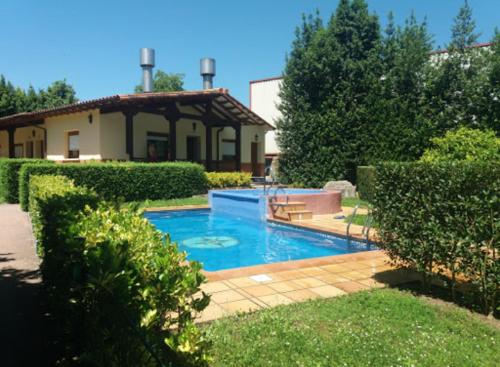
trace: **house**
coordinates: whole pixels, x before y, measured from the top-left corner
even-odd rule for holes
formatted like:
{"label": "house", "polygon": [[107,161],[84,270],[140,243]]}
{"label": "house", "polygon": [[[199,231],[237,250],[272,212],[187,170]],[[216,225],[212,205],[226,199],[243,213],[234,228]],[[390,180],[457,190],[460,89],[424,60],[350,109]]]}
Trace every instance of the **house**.
{"label": "house", "polygon": [[154,65],[154,49],[144,48],[140,51],[140,64],[143,70],[143,93],[110,96],[39,111],[21,113],[0,118],[0,157],[21,158],[43,158],[59,162],[108,161],[112,160],[153,162],[164,161],[187,161],[203,163],[208,171],[247,171],[256,176],[264,176],[265,134],[273,129],[265,120],[230,95],[227,89],[213,88],[212,79],[215,74],[215,59],[205,58],[200,60],[200,73],[203,77],[203,91],[153,92],[152,69]]}
{"label": "house", "polygon": [[[250,109],[263,118],[275,129],[277,120],[281,117],[281,113],[278,108],[280,102],[280,98],[279,94],[283,78],[281,77],[272,77],[274,78],[269,78],[250,81]],[[279,153],[279,149],[276,140],[276,134],[275,130],[271,130],[266,134],[265,141],[265,151],[266,167],[270,166],[273,159],[277,157]]]}

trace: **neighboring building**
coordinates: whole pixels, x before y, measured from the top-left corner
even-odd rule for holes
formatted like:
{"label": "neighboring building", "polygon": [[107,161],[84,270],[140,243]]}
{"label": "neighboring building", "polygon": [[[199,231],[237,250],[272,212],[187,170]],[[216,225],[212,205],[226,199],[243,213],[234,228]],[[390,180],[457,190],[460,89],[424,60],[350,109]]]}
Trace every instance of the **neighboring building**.
{"label": "neighboring building", "polygon": [[[276,127],[277,120],[281,117],[281,113],[278,108],[280,101],[279,93],[282,81],[282,77],[276,77],[274,78],[270,78],[258,80],[250,81],[250,109],[266,120],[270,124],[274,127]],[[272,161],[279,153],[279,149],[276,142],[276,135],[274,129],[266,133],[265,142],[266,167],[269,167]]]}
{"label": "neighboring building", "polygon": [[[250,109],[270,123],[274,127],[276,127],[276,121],[281,117],[281,113],[278,108],[281,101],[279,94],[283,79],[283,77],[272,77],[270,78],[262,79],[250,81]],[[280,151],[276,141],[277,130],[271,130],[266,135],[266,167],[270,166],[273,159],[277,157]],[[447,58],[449,50],[438,50],[431,52],[430,57],[432,63],[438,62]],[[469,48],[486,49],[491,47],[492,43],[480,43]]]}
{"label": "neighboring building", "polygon": [[80,102],[56,108],[7,116],[0,118],[0,157],[44,158],[59,162],[106,161],[110,160],[157,161],[190,161],[203,163],[208,170],[239,170],[252,172],[256,177],[264,174],[265,134],[273,128],[264,120],[230,95],[226,89],[206,89],[208,90],[164,93],[146,93],[118,95]]}

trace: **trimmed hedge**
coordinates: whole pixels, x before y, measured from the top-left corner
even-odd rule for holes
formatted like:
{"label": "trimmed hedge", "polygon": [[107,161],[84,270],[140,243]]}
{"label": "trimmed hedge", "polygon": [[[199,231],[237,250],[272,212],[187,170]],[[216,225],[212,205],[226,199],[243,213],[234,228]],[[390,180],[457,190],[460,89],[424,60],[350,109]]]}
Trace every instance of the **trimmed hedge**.
{"label": "trimmed hedge", "polygon": [[445,275],[455,299],[457,279],[467,279],[477,286],[484,313],[498,313],[498,304],[500,280],[500,164],[493,162],[448,162],[446,163],[388,163],[377,166],[377,180],[374,201],[374,220],[378,225],[378,234],[381,240],[380,247],[385,250],[392,259],[403,265],[412,267],[423,274],[424,284],[428,283],[430,276],[434,274]]}
{"label": "trimmed hedge", "polygon": [[89,189],[75,186],[73,181],[63,176],[34,176],[30,180],[30,212],[35,228],[35,235],[42,248],[42,275],[53,315],[62,326],[64,352],[60,362],[88,366],[156,366],[207,366],[206,341],[194,323],[194,316],[208,305],[209,297],[200,291],[200,286],[204,279],[198,263],[186,263],[186,254],[179,252],[175,245],[136,211],[120,210],[103,203],[97,206],[98,195]]}
{"label": "trimmed hedge", "polygon": [[58,175],[63,175],[74,180],[76,185],[85,186],[92,189],[104,199],[108,200],[117,198],[121,198],[126,201],[134,201],[181,198],[201,194],[206,191],[207,182],[202,165],[191,163],[168,162],[170,163],[96,163],[52,164],[38,165],[26,164],[22,166],[19,176],[19,198],[22,210],[27,210],[29,198],[28,184],[30,176],[43,174]]}
{"label": "trimmed hedge", "polygon": [[19,181],[19,170],[23,164],[41,164],[50,163],[50,161],[39,159],[24,159],[4,158],[0,158],[0,199],[2,199],[9,203],[18,203]]}
{"label": "trimmed hedge", "polygon": [[248,172],[208,172],[206,173],[208,184],[209,189],[219,188],[240,187],[248,187],[251,185],[251,181],[252,175]]}
{"label": "trimmed hedge", "polygon": [[357,166],[357,190],[361,199],[370,202],[373,200],[375,187],[375,180],[376,168],[373,166]]}

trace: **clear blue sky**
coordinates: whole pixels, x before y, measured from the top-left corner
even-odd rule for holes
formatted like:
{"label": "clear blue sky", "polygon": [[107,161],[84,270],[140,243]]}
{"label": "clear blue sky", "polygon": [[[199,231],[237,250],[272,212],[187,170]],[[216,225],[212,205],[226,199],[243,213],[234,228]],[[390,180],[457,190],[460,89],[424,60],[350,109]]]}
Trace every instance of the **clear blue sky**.
{"label": "clear blue sky", "polygon": [[[206,56],[217,58],[217,74],[214,86],[228,88],[235,97],[248,104],[249,80],[279,75],[283,69],[285,56],[294,37],[294,30],[301,20],[301,14],[313,12],[317,7],[324,19],[328,19],[338,0],[262,0],[240,1],[219,0],[211,1],[153,0],[149,1],[115,0],[0,0],[0,72],[16,85],[26,88],[31,84],[37,88],[45,87],[52,81],[65,78],[74,86],[80,99],[86,99],[131,92],[141,79],[138,63],[139,47],[152,47],[156,49],[156,67],[168,72],[185,73],[185,89],[200,89],[199,58]],[[380,16],[384,25],[388,11],[394,10],[397,22],[401,24],[413,9],[420,20],[427,16],[430,32],[435,36],[435,46],[446,44],[449,40],[451,22],[464,0],[368,0],[370,8]],[[478,31],[482,33],[480,41],[490,41],[495,26],[500,26],[500,0],[471,0]]]}

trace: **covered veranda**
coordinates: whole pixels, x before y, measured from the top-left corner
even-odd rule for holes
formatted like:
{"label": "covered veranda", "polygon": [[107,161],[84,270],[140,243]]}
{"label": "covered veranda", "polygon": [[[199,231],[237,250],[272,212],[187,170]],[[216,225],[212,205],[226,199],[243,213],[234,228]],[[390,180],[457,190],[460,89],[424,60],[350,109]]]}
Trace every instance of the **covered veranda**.
{"label": "covered veranda", "polygon": [[[207,170],[242,170],[242,144],[248,150],[245,164],[252,165],[253,145],[260,139],[263,143],[265,132],[272,129],[269,124],[230,95],[226,89],[213,89],[198,91],[186,91],[163,93],[147,93],[118,95],[91,100],[46,110],[19,114],[0,118],[0,129],[8,133],[8,157],[15,157],[15,138],[23,128],[38,128],[44,135],[44,145],[47,151],[42,156],[51,159],[58,154],[54,153],[57,137],[52,128],[53,124],[70,124],[73,115],[85,113],[85,117],[89,126],[99,124],[99,139],[101,148],[95,148],[96,152],[91,156],[103,160],[122,160],[147,161],[140,135],[142,130],[152,130],[146,126],[153,120],[165,122],[164,130],[168,136],[168,151],[163,160],[194,160],[204,164]],[[182,139],[194,134],[203,139],[198,149],[204,148],[196,159],[189,159],[178,145],[185,143]],[[221,159],[221,149],[220,145],[222,141],[234,144],[234,152],[231,156],[232,163]],[[91,143],[84,141],[83,133],[80,139],[82,145]],[[111,120],[122,121],[112,127]],[[202,125],[203,133],[195,128]],[[106,129],[113,129],[108,134]],[[115,150],[110,152],[110,146]],[[263,147],[260,153],[264,154]],[[67,156],[64,160],[70,160]]]}

